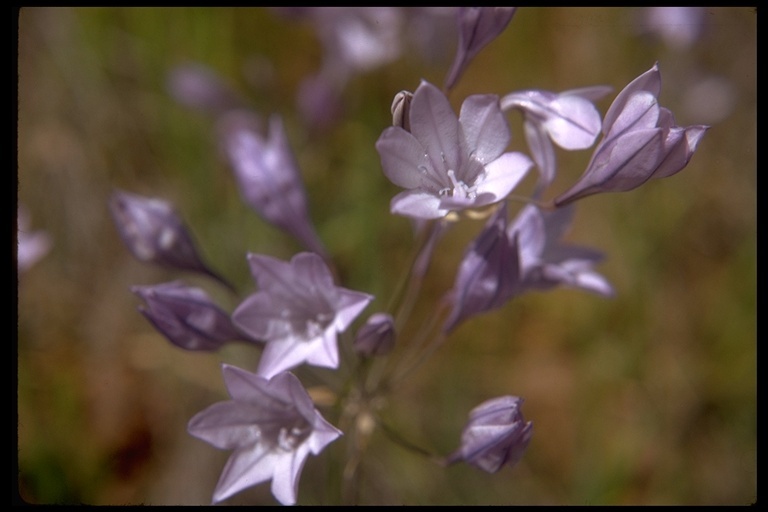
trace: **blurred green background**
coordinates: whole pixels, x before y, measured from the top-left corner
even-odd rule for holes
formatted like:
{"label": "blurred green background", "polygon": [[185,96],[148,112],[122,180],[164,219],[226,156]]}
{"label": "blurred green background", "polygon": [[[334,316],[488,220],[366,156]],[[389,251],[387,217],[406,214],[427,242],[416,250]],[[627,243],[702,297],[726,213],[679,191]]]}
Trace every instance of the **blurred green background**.
{"label": "blurred green background", "polygon": [[[308,131],[294,101],[300,80],[319,69],[322,51],[310,24],[284,18],[264,8],[23,8],[18,19],[18,201],[30,211],[30,230],[45,230],[54,242],[51,251],[18,278],[18,491],[30,503],[143,504],[207,504],[228,454],[190,437],[184,428],[191,415],[226,396],[219,369],[223,361],[253,370],[259,353],[247,346],[228,347],[216,354],[187,353],[173,347],[137,312],[138,301],[128,287],[180,279],[204,287],[229,311],[238,301],[211,281],[138,263],[121,242],[106,206],[113,188],[171,200],[194,233],[205,259],[247,294],[254,289],[244,258],[249,250],[287,259],[302,248],[247,209],[240,199],[229,168],[217,152],[212,119],[172,100],[165,83],[172,67],[193,61],[211,67],[261,114],[281,113],[307,186],[313,221],[339,269],[343,286],[378,296],[368,312],[384,305],[414,242],[409,220],[388,214],[389,199],[399,190],[383,176],[373,143],[390,121],[390,102],[397,90],[414,89],[422,78],[441,85],[450,64],[453,47],[428,60],[409,50],[399,60],[351,78],[345,90],[345,116],[328,130]],[[756,497],[756,8],[704,8],[702,34],[690,45],[674,44],[651,29],[641,8],[520,8],[505,32],[474,60],[450,98],[457,108],[466,95],[538,88],[556,91],[604,83],[618,90],[658,61],[663,80],[660,104],[674,111],[678,125],[712,124],[686,170],[628,193],[593,196],[580,202],[569,240],[607,252],[600,269],[618,292],[612,301],[566,289],[525,295],[498,311],[466,322],[391,399],[386,412],[391,424],[412,441],[444,455],[456,448],[469,410],[485,399],[507,394],[523,396],[525,418],[534,421],[534,437],[521,463],[491,476],[464,464],[444,469],[375,433],[363,464],[360,504],[751,504]],[[469,220],[455,227],[440,243],[415,314],[428,319],[432,302],[450,286],[464,248],[483,223]],[[307,462],[299,489],[299,504],[330,503],[337,499],[343,438]],[[560,193],[582,173],[591,151],[558,152],[559,176],[550,194]],[[228,504],[275,503],[265,484],[228,499]],[[520,118],[510,113],[514,149],[524,150]],[[614,94],[597,104],[603,114]]]}

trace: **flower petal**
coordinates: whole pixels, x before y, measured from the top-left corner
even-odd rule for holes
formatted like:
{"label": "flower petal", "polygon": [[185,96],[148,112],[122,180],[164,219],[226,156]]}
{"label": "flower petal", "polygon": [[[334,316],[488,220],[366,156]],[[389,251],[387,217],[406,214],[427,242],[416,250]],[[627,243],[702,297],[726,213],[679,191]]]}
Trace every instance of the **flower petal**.
{"label": "flower petal", "polygon": [[268,450],[261,444],[256,444],[238,449],[230,456],[217,484],[213,497],[213,503],[222,501],[244,489],[266,481],[272,478],[275,466],[279,464],[280,458],[290,456],[290,454],[281,454]]}
{"label": "flower petal", "polygon": [[613,125],[617,117],[622,114],[629,99],[636,93],[642,91],[649,93],[654,97],[658,97],[661,87],[661,80],[657,62],[652,68],[636,78],[625,87],[616,97],[609,108],[604,117],[602,130],[605,135],[613,129]]}
{"label": "flower petal", "polygon": [[457,118],[448,100],[442,92],[429,82],[423,81],[414,93],[410,110],[410,122],[411,132],[424,148],[434,169],[458,169],[460,163],[459,156],[460,126]]}
{"label": "flower petal", "polygon": [[493,161],[501,155],[509,144],[511,137],[508,125],[500,109],[498,96],[489,94],[468,96],[464,101],[460,110],[459,121],[463,132],[466,145],[464,153],[469,154],[474,150],[474,158],[483,164]]}
{"label": "flower petal", "polygon": [[376,148],[379,153],[384,174],[396,185],[405,188],[415,188],[425,185],[425,177],[421,174],[427,172],[434,173],[423,147],[412,134],[398,127],[388,127],[381,135],[376,143]]}
{"label": "flower petal", "polygon": [[490,200],[475,203],[479,206],[497,201],[503,199],[516,187],[533,165],[533,163],[528,156],[518,152],[509,152],[503,154],[498,158],[485,166],[486,176],[477,186],[478,200],[482,194],[488,194],[494,197]]}
{"label": "flower petal", "polygon": [[391,213],[403,215],[419,219],[435,219],[443,217],[447,214],[449,210],[441,208],[440,198],[436,195],[416,189],[403,191],[392,198],[390,206]]}

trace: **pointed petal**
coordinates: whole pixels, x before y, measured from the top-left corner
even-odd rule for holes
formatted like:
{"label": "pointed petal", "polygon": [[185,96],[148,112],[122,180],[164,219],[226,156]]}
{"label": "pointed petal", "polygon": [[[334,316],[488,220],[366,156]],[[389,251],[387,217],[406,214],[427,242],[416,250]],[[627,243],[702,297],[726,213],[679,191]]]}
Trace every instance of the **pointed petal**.
{"label": "pointed petal", "polygon": [[331,324],[321,336],[311,342],[313,348],[306,358],[306,363],[316,366],[330,368],[337,368],[339,364],[339,358],[336,329]]}
{"label": "pointed petal", "polygon": [[[520,152],[509,152],[502,155],[497,159],[485,166],[486,175],[482,181],[477,184],[477,190],[478,198],[483,194],[488,194],[494,197],[483,204],[488,204],[503,199],[516,187],[533,165],[529,157]],[[479,200],[477,206],[482,205]]]}
{"label": "pointed petal", "polygon": [[413,135],[398,127],[388,127],[381,135],[376,143],[376,148],[379,153],[384,174],[395,184],[404,188],[415,188],[424,185],[425,179],[422,173],[434,173],[424,149]]}
{"label": "pointed petal", "polygon": [[309,448],[303,444],[294,451],[280,458],[274,468],[274,475],[272,479],[271,490],[274,497],[283,505],[294,505],[297,500],[298,487],[300,475],[309,453]]}
{"label": "pointed petal", "polygon": [[429,82],[423,81],[414,93],[410,110],[410,122],[411,132],[424,148],[434,169],[458,169],[460,164],[459,157],[460,126],[457,118],[448,100],[442,92]]}
{"label": "pointed petal", "polygon": [[632,95],[626,102],[624,108],[616,118],[609,132],[607,131],[605,143],[609,140],[622,135],[631,130],[634,131],[657,127],[657,123],[660,115],[660,109],[656,97],[646,92],[639,92]]}
{"label": "pointed petal", "polygon": [[286,339],[284,340],[277,340],[267,343],[261,355],[257,370],[257,374],[268,379],[283,371],[292,369],[304,363],[313,351],[314,348],[311,343],[301,340],[296,340]]}
{"label": "pointed petal", "polygon": [[511,138],[509,128],[499,106],[498,96],[489,94],[469,96],[462,104],[459,120],[464,135],[467,155],[474,151],[474,158],[483,164],[493,161],[501,155],[509,144]]}
{"label": "pointed petal", "polygon": [[416,189],[417,190],[407,190],[396,195],[391,201],[391,213],[397,214],[419,219],[435,219],[443,217],[449,212],[441,207],[439,196]]}
{"label": "pointed petal", "polygon": [[539,125],[526,119],[523,124],[527,144],[538,169],[539,169],[540,177],[538,181],[538,189],[542,190],[550,185],[554,180],[556,169],[556,157],[554,147],[547,134]]}
{"label": "pointed petal", "polygon": [[656,128],[633,131],[610,141],[607,145],[598,148],[586,171],[573,187],[554,199],[556,206],[563,206],[580,198],[599,192],[612,191],[616,192],[629,190],[647,181],[658,164],[661,156],[661,140],[662,136],[661,129]]}
{"label": "pointed petal", "polygon": [[649,93],[654,97],[658,97],[661,87],[661,80],[657,62],[652,68],[636,78],[625,87],[616,97],[606,113],[603,122],[603,133],[607,134],[613,129],[613,125],[617,117],[622,113],[629,98],[638,92],[643,91]]}
{"label": "pointed petal", "polygon": [[236,450],[230,457],[221,475],[213,496],[213,503],[222,501],[244,489],[266,481],[272,478],[274,468],[285,455],[275,453],[265,449],[261,443]]}
{"label": "pointed petal", "polygon": [[567,150],[583,149],[592,145],[600,132],[602,124],[600,114],[591,102],[579,96],[561,95],[549,104],[549,108],[556,114],[551,116],[544,122],[544,126],[556,144]]}
{"label": "pointed petal", "polygon": [[338,332],[344,331],[365,308],[373,299],[372,295],[342,288],[339,288],[338,302],[335,306],[336,312],[336,317],[334,323],[335,327]]}
{"label": "pointed petal", "polygon": [[213,404],[192,417],[188,423],[187,430],[191,435],[208,443],[220,449],[230,450],[248,444],[255,444],[259,438],[259,431],[255,424],[260,418],[258,411],[233,401],[224,401]]}

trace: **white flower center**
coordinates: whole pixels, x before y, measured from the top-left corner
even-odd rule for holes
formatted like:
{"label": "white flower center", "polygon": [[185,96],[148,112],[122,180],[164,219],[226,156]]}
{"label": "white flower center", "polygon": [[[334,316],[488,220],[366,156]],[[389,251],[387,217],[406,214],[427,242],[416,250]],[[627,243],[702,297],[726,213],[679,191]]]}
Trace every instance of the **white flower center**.
{"label": "white flower center", "polygon": [[457,180],[454,170],[448,170],[447,173],[453,187],[446,187],[439,190],[438,195],[443,196],[454,197],[462,199],[476,199],[476,186],[469,186],[461,180]]}

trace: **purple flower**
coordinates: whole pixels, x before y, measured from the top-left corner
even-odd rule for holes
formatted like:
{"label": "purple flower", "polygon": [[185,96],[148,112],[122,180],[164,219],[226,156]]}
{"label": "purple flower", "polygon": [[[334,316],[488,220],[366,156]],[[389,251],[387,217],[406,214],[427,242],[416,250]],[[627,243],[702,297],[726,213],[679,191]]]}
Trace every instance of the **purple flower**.
{"label": "purple flower", "polygon": [[520,408],[524,400],[514,396],[503,396],[483,402],[470,412],[469,419],[462,433],[460,447],[446,459],[448,463],[463,461],[489,473],[495,473],[505,465],[514,466],[521,458],[532,436],[532,422],[525,422]]}
{"label": "purple flower", "polygon": [[489,221],[481,233],[470,245],[461,262],[453,288],[450,294],[450,300],[453,304],[453,309],[443,329],[447,332],[452,330],[462,322],[472,316],[498,308],[517,292],[520,285],[520,266],[516,240],[508,237],[507,230],[507,209],[505,203]]}
{"label": "purple flower", "polygon": [[576,184],[555,199],[555,205],[561,206],[595,193],[628,191],[638,187],[650,179],[668,177],[680,171],[687,165],[708,126],[696,125],[683,128],[676,125],[672,113],[668,110],[659,106],[657,98],[661,85],[659,69],[656,65],[627,85],[617,96],[605,116],[602,128],[603,138],[597,146],[585,171]]}
{"label": "purple flower", "polygon": [[394,346],[396,333],[393,317],[387,313],[375,313],[369,317],[365,324],[358,330],[353,345],[354,350],[359,354],[366,357],[384,355],[390,352]]}
{"label": "purple flower", "polygon": [[423,80],[413,95],[408,113],[410,132],[398,126],[386,128],[376,143],[385,175],[395,184],[408,189],[395,196],[391,202],[391,212],[421,219],[441,218],[450,212],[488,205],[503,200],[521,180],[533,164],[527,156],[516,152],[504,152],[510,141],[510,130],[500,109],[498,97],[494,95],[471,95],[464,101],[458,119],[444,94],[430,83]]}
{"label": "purple flower", "polygon": [[398,8],[392,7],[318,7],[309,11],[325,52],[324,61],[325,65],[334,65],[343,69],[356,72],[369,71],[394,60],[400,55],[401,49],[400,36],[401,14]]}
{"label": "purple flower", "polygon": [[545,290],[560,285],[586,290],[607,297],[612,296],[614,292],[609,282],[602,276],[593,270],[594,265],[604,258],[600,252],[585,247],[561,244],[560,240],[570,224],[573,211],[571,207],[561,208],[551,212],[542,212],[537,206],[529,205],[521,210],[513,224],[508,227],[508,238],[518,240],[521,283],[519,291],[534,289]]}
{"label": "purple flower", "polygon": [[392,7],[309,7],[305,8],[274,8],[280,13],[289,18],[310,20],[322,47],[322,61],[320,69],[302,81],[297,96],[298,107],[308,124],[315,129],[328,127],[337,120],[343,108],[344,91],[350,79],[359,74],[375,69],[396,59],[400,55],[402,46],[401,36],[402,14],[398,8]]}
{"label": "purple flower", "polygon": [[501,34],[511,20],[516,11],[516,7],[460,7],[457,12],[457,22],[459,34],[459,40],[455,59],[447,76],[445,84],[445,89],[451,89],[463,73],[470,62],[479,52],[483,48]]}
{"label": "purple flower", "polygon": [[271,492],[278,501],[286,506],[296,504],[299,478],[309,453],[316,455],[343,433],[326,421],[315,408],[311,399],[297,378],[292,373],[284,372],[267,379],[227,364],[222,367],[226,387],[232,399],[213,404],[193,417],[187,427],[190,434],[220,449],[234,450],[223,470],[213,495],[213,502],[217,503],[247,488],[272,479]]}
{"label": "purple flower", "polygon": [[20,273],[24,272],[49,252],[52,242],[50,235],[44,231],[28,231],[30,222],[29,215],[25,207],[19,205],[17,209],[17,271]]}
{"label": "purple flower", "polygon": [[229,316],[211,300],[205,291],[199,288],[187,286],[178,281],[150,286],[134,286],[131,290],[146,302],[146,307],[139,307],[140,312],[173,344],[187,350],[213,351],[219,349],[224,343],[239,340],[248,340],[247,336],[237,330]]}
{"label": "purple flower", "polygon": [[320,256],[313,253],[299,253],[288,262],[261,255],[249,254],[248,258],[252,274],[260,290],[247,298],[237,307],[232,316],[235,323],[241,330],[255,338],[267,341],[256,373],[268,377],[306,362],[311,365],[333,368],[338,368],[337,333],[344,331],[373,298],[369,295],[335,286],[332,275]]}
{"label": "purple flower", "polygon": [[691,47],[701,36],[705,28],[706,16],[706,9],[702,7],[686,6],[657,6],[638,9],[640,10],[635,14],[642,19],[638,19],[639,31],[657,35],[666,44],[676,49],[685,50]]}
{"label": "purple flower", "polygon": [[213,70],[201,64],[189,63],[174,67],[168,75],[167,86],[170,94],[182,105],[211,114],[219,114],[231,109],[242,107],[244,102]]}
{"label": "purple flower", "polygon": [[557,93],[541,90],[527,90],[511,93],[501,98],[500,103],[502,110],[518,109],[524,114],[524,128],[528,145],[541,174],[540,183],[541,188],[548,186],[553,181],[555,173],[555,153],[552,142],[567,150],[583,149],[592,145],[601,129],[601,117],[593,103],[610,91],[610,87],[596,86]]}
{"label": "purple flower", "polygon": [[146,197],[117,190],[111,196],[109,207],[121,237],[134,256],[141,261],[156,263],[168,267],[206,274],[232,289],[230,284],[204,264],[190,233],[169,202],[159,199]]}
{"label": "purple flower", "polygon": [[240,192],[245,202],[267,221],[289,233],[301,242],[308,249],[324,256],[325,250],[309,219],[305,189],[296,163],[289,146],[280,116],[275,115],[270,119],[268,139],[263,138],[256,130],[251,115],[238,112],[231,112],[223,117],[220,124],[222,145],[232,167],[239,186]]}

